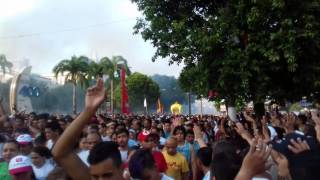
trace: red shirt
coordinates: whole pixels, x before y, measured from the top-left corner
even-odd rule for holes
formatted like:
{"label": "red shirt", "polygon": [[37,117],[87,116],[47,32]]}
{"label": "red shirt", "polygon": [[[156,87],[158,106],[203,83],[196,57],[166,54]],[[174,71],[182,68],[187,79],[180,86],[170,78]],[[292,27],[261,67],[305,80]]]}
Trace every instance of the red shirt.
{"label": "red shirt", "polygon": [[144,141],[146,138],[150,133],[151,132],[144,129],[143,131],[138,134],[138,141],[140,142],[144,142]]}
{"label": "red shirt", "polygon": [[158,151],[153,151],[152,154],[154,159],[156,163],[156,165],[158,172],[163,173],[167,170],[167,164],[164,157],[162,153]]}

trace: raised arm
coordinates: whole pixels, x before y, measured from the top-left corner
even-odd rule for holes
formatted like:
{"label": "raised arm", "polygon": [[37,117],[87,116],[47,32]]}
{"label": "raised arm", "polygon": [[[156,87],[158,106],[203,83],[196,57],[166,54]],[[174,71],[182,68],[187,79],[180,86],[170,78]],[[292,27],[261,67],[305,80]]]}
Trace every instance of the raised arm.
{"label": "raised arm", "polygon": [[73,150],[73,146],[77,143],[77,139],[78,139],[84,127],[87,123],[90,118],[96,111],[105,98],[105,90],[102,79],[99,79],[96,85],[90,88],[88,88],[85,99],[85,108],[83,112],[71,123],[58,140],[54,146],[52,153],[55,159],[67,172],[73,179],[81,180],[84,179],[91,179],[89,171],[87,167],[80,159]]}

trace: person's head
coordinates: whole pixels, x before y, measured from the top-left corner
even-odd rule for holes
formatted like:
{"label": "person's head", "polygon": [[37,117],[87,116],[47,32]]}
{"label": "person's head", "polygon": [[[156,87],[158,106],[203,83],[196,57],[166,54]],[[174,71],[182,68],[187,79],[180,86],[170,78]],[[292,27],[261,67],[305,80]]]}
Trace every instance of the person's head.
{"label": "person's head", "polygon": [[190,131],[186,131],[186,141],[192,144],[194,143],[194,138],[195,138],[193,130],[188,130]]}
{"label": "person's head", "polygon": [[86,138],[88,150],[91,150],[94,146],[102,141],[101,137],[97,132],[93,132],[88,134],[87,134]]}
{"label": "person's head", "polygon": [[2,156],[4,160],[8,163],[9,163],[9,162],[13,157],[17,155],[19,151],[19,147],[18,143],[14,140],[10,140],[10,141],[5,142],[3,146]]}
{"label": "person's head", "polygon": [[87,133],[99,133],[99,126],[96,124],[90,124],[88,127]]}
{"label": "person's head", "polygon": [[130,176],[135,179],[148,180],[160,180],[161,178],[155,164],[155,161],[152,154],[150,150],[144,149],[139,149],[133,154],[129,162],[129,168]]}
{"label": "person's head", "polygon": [[120,147],[124,148],[128,146],[129,134],[128,130],[123,128],[121,130],[120,128],[117,132],[116,130],[117,140],[117,142]]}
{"label": "person's head", "polygon": [[302,125],[306,124],[307,120],[307,117],[305,115],[299,114],[301,115],[298,115],[297,121],[297,125]]}
{"label": "person's head", "polygon": [[98,125],[99,127],[99,132],[101,135],[105,135],[106,133],[106,125],[103,123],[102,123]]}
{"label": "person's head", "polygon": [[79,149],[84,150],[88,150],[88,145],[86,137],[82,137],[81,139],[80,137],[79,145]]}
{"label": "person's head", "polygon": [[117,143],[117,134],[115,133],[114,132],[111,136],[111,140],[116,143]]}
{"label": "person's head", "polygon": [[197,165],[201,168],[205,167],[206,168],[210,168],[211,163],[212,159],[212,149],[209,147],[202,147],[204,148],[200,148],[197,152],[196,155],[197,159],[196,161]]}
{"label": "person's head", "polygon": [[143,122],[143,127],[148,130],[151,128],[151,123],[152,125],[151,119],[145,119]]}
{"label": "person's head", "polygon": [[45,132],[46,138],[49,140],[50,139],[54,141],[56,141],[60,135],[63,131],[58,122],[54,121],[51,122],[46,124],[45,128]]}
{"label": "person's head", "polygon": [[132,130],[133,128],[136,132],[140,130],[140,125],[141,127],[139,120],[136,119],[132,121],[132,126],[131,124]]}
{"label": "person's head", "polygon": [[230,180],[234,179],[241,166],[241,159],[239,155],[237,154],[235,145],[233,144],[229,141],[221,141],[213,145],[212,165],[211,168],[212,168],[212,172],[214,172],[216,179]]}
{"label": "person's head", "polygon": [[107,131],[106,130],[107,134],[108,135],[112,135],[114,133],[115,127],[115,123],[114,122],[111,122],[107,123],[106,127],[107,125],[106,129]]}
{"label": "person's head", "polygon": [[38,124],[37,125],[40,130],[44,130],[46,126],[47,120],[47,118],[43,115],[38,115],[37,119],[38,117]]}
{"label": "person's head", "polygon": [[16,117],[14,120],[14,127],[15,129],[19,129],[24,128],[24,120],[20,117]]}
{"label": "person's head", "polygon": [[173,134],[176,138],[178,142],[183,142],[185,139],[186,131],[185,133],[185,128],[182,126],[178,126],[174,128],[173,133]]}
{"label": "person's head", "polygon": [[45,163],[47,159],[51,157],[51,153],[50,151],[47,147],[37,146],[39,147],[34,147],[31,152],[30,157],[31,155],[32,164],[38,168],[42,167]]}
{"label": "person's head", "polygon": [[148,135],[145,140],[142,144],[144,149],[149,149],[151,150],[159,145],[159,142],[160,138],[158,134],[152,133]]}
{"label": "person's head", "polygon": [[175,138],[171,137],[166,141],[165,146],[166,150],[168,154],[173,156],[174,155],[177,153],[177,144],[178,146],[177,141]]}
{"label": "person's head", "polygon": [[171,122],[168,120],[164,122],[163,130],[166,132],[171,132]]}
{"label": "person's head", "polygon": [[32,140],[32,139],[31,135],[27,134],[21,134],[23,135],[19,135],[16,140],[18,142],[19,146],[19,151],[22,153],[20,154],[26,155],[26,156],[30,154],[33,147]]}
{"label": "person's head", "polygon": [[120,152],[117,145],[113,142],[101,142],[94,146],[90,152],[88,157],[88,161],[90,165],[90,173],[93,180],[98,179],[113,179],[115,180],[122,179],[122,174],[123,170],[121,166],[122,162]]}
{"label": "person's head", "polygon": [[67,123],[65,119],[59,119],[58,122],[60,126],[63,130],[65,130],[67,126]]}
{"label": "person's head", "polygon": [[136,140],[137,138],[135,130],[131,129],[129,131],[129,139]]}
{"label": "person's head", "polygon": [[34,174],[32,168],[32,166],[30,158],[26,156],[18,155],[11,159],[9,163],[9,172],[13,180],[35,180]]}

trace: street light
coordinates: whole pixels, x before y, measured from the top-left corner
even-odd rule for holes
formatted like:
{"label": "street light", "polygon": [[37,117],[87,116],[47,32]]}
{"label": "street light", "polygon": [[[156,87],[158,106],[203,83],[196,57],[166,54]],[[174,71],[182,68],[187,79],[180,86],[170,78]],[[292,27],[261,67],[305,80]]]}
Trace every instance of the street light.
{"label": "street light", "polygon": [[115,77],[118,77],[117,69],[117,65],[120,65],[125,64],[125,61],[117,61],[114,65],[114,71],[113,76],[111,80],[111,107],[112,117],[114,114],[114,105],[115,107],[114,101],[115,103],[114,99],[115,101],[114,94],[115,94],[114,91],[114,81]]}

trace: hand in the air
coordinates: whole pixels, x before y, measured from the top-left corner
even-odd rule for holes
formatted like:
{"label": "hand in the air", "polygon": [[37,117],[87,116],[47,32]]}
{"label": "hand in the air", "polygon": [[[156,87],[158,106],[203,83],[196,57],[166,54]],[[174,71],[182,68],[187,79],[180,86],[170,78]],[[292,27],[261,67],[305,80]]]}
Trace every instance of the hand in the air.
{"label": "hand in the air", "polygon": [[96,110],[102,103],[105,99],[106,92],[103,81],[100,77],[98,80],[96,85],[87,89],[87,91],[85,101],[85,108],[89,110]]}

